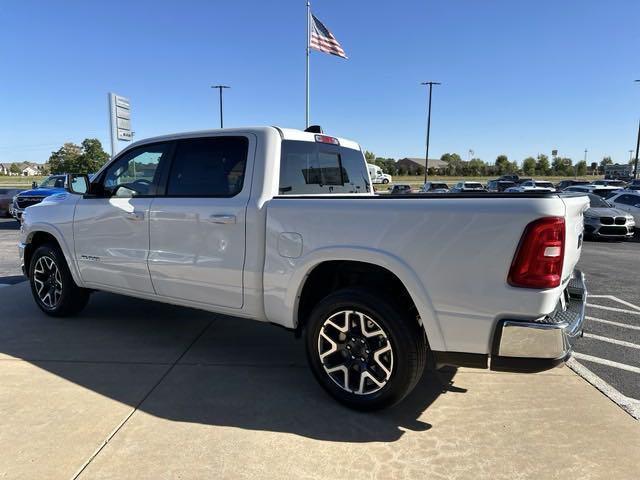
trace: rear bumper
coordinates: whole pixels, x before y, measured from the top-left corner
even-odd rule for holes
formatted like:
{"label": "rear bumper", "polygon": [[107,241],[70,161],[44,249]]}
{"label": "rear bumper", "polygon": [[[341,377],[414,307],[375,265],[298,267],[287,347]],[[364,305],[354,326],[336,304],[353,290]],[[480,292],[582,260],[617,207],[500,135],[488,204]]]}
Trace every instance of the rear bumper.
{"label": "rear bumper", "polygon": [[575,341],[582,336],[587,294],[583,272],[576,270],[564,293],[564,307],[562,299],[554,313],[538,321],[502,320],[496,330],[491,360],[491,370],[537,371],[550,368],[564,361],[570,356]]}

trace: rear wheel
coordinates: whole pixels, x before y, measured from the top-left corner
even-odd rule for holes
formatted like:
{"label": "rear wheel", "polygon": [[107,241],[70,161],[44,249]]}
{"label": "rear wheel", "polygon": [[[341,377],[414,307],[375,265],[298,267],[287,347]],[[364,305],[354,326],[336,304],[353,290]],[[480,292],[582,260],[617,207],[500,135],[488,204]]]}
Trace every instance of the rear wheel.
{"label": "rear wheel", "polygon": [[320,383],[334,398],[348,406],[360,410],[373,410],[388,407],[400,401],[412,390],[422,374],[426,360],[426,337],[416,321],[391,302],[360,289],[345,289],[333,293],[323,299],[312,312],[308,322],[306,335],[308,360],[314,374]]}
{"label": "rear wheel", "polygon": [[389,183],[389,179],[384,178],[382,181],[383,184],[387,184]]}
{"label": "rear wheel", "polygon": [[32,256],[29,271],[29,276],[32,293],[38,307],[48,315],[59,317],[74,315],[82,310],[87,304],[89,297],[89,290],[78,287],[74,282],[63,254],[57,245],[45,244],[38,247]]}

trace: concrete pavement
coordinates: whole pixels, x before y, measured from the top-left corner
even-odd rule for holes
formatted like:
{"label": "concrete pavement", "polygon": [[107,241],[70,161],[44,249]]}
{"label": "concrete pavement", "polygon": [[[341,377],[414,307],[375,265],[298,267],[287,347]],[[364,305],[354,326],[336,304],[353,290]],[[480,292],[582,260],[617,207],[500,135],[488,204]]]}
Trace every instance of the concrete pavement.
{"label": "concrete pavement", "polygon": [[637,479],[637,460],[640,456],[640,424],[566,367],[529,375],[460,369],[428,374],[407,400],[395,408],[373,414],[360,414],[339,406],[320,389],[307,369],[302,344],[282,329],[249,321],[101,293],[94,295],[86,311],[78,318],[58,320],[43,316],[34,305],[26,282],[0,290],[0,478],[149,478],[492,478],[579,479],[592,478]]}

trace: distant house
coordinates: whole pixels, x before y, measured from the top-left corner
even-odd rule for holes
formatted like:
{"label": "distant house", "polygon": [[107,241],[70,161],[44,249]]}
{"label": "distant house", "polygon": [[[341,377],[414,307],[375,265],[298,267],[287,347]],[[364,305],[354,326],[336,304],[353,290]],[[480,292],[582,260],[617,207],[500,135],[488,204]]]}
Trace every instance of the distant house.
{"label": "distant house", "polygon": [[[425,158],[407,157],[401,159],[396,162],[397,167],[403,167],[410,174],[415,174],[419,167],[424,169],[425,165]],[[437,159],[429,159],[428,168],[433,168],[439,172],[437,173],[444,173],[447,166],[448,166],[447,162]]]}
{"label": "distant house", "polygon": [[25,176],[33,176],[38,175],[40,174],[39,170],[30,166],[26,166],[28,167],[23,168],[21,172],[22,175]]}
{"label": "distant house", "polygon": [[0,175],[9,175],[10,171],[9,170],[10,165],[5,165],[7,164],[0,163]]}

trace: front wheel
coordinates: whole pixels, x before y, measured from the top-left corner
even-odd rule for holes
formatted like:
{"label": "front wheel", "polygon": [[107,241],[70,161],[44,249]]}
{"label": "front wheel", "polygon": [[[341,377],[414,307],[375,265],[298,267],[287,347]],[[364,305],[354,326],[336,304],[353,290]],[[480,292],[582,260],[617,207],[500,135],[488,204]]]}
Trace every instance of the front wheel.
{"label": "front wheel", "polygon": [[336,399],[349,407],[360,410],[374,410],[384,408],[399,402],[412,390],[421,376],[425,366],[427,345],[423,330],[409,315],[382,297],[361,289],[344,289],[333,293],[323,299],[312,312],[307,325],[306,337],[308,361],[315,376],[322,386]]}
{"label": "front wheel", "polygon": [[89,299],[89,290],[78,287],[74,282],[63,254],[57,245],[49,244],[43,244],[36,249],[31,259],[29,271],[29,277],[32,293],[37,305],[46,314],[57,317],[71,316],[81,311],[86,305]]}
{"label": "front wheel", "polygon": [[384,184],[388,184],[389,183],[389,179],[386,179],[386,178],[382,180],[383,185]]}

